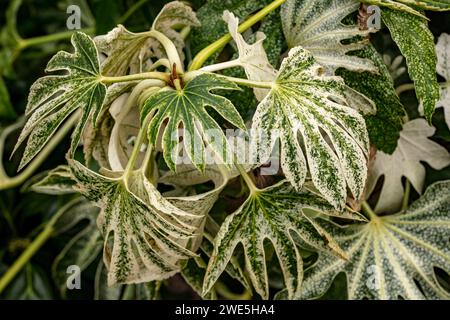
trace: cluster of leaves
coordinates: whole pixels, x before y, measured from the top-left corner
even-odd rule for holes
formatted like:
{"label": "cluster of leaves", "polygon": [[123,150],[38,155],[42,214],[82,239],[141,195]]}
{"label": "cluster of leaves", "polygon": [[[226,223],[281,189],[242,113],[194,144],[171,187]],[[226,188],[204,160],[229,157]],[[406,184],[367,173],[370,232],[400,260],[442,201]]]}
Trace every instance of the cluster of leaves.
{"label": "cluster of leaves", "polygon": [[[345,295],[351,299],[450,298],[442,273],[450,272],[450,181],[440,181],[428,187],[424,195],[409,207],[411,187],[420,195],[425,188],[427,172],[421,160],[437,171],[450,165],[450,154],[441,144],[430,139],[437,130],[431,126],[435,107],[443,107],[448,124],[450,64],[450,36],[442,33],[436,47],[423,10],[450,11],[448,1],[357,1],[351,0],[221,1],[209,0],[196,11],[184,2],[173,1],[164,5],[147,32],[131,32],[120,24],[106,34],[93,38],[81,31],[70,36],[74,52],[60,51],[51,58],[45,71],[53,74],[37,79],[31,87],[25,111],[26,120],[12,153],[21,152],[19,170],[31,168],[74,126],[64,164],[34,178],[22,189],[72,199],[52,216],[48,226],[56,237],[72,232],[73,236],[53,262],[52,273],[61,295],[66,296],[66,268],[74,264],[86,271],[95,264],[95,297],[99,299],[155,299],[164,294],[164,284],[180,275],[196,294],[207,299],[234,296],[231,284],[249,297],[255,293],[264,299],[308,299],[323,296],[340,271],[347,275]],[[410,121],[393,82],[400,73],[398,63],[388,66],[375,48],[377,39],[383,36],[395,42],[405,61],[422,117]],[[369,29],[364,24],[368,5],[380,5],[385,31]],[[7,90],[0,81],[0,96],[5,116],[11,109]],[[0,153],[8,135],[22,124],[14,124],[1,132]],[[263,173],[267,164],[279,163],[280,167],[270,178]],[[2,189],[15,183],[1,167]],[[229,127],[241,131],[232,141],[224,134]],[[13,1],[8,12],[10,18],[16,14],[21,1]],[[8,24],[8,32],[18,34],[13,19]],[[437,73],[446,80],[439,84]]]}

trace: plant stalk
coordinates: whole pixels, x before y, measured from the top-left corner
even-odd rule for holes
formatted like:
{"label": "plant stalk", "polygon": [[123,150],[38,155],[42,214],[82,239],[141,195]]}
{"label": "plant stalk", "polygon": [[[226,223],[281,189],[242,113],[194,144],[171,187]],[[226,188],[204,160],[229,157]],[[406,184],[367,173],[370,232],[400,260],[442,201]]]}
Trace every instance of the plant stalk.
{"label": "plant stalk", "polygon": [[75,31],[85,32],[86,33],[91,34],[95,32],[95,28],[85,28],[87,29],[83,29],[72,31],[67,31],[41,36],[25,39],[20,39],[18,42],[18,46],[19,50],[22,50],[29,47],[44,44],[50,42],[52,42],[66,39],[70,38]]}
{"label": "plant stalk", "polygon": [[[188,70],[191,71],[199,69],[210,56],[225,46],[229,42],[232,40],[232,35],[228,33],[220,38],[216,41],[203,49],[195,56]],[[248,19],[246,21],[239,25],[238,30],[239,33],[243,32],[251,27],[256,23],[263,19],[263,18],[283,4],[286,0],[275,0],[267,6]]]}
{"label": "plant stalk", "polygon": [[69,202],[63,207],[52,217],[44,228],[22,253],[17,260],[14,261],[14,262],[0,279],[0,295],[3,291],[15,277],[30,260],[46,242],[52,235],[55,230],[54,226],[59,218],[67,209],[71,207],[75,204],[81,200],[79,198]]}
{"label": "plant stalk", "polygon": [[167,82],[169,81],[169,74],[161,72],[153,71],[154,72],[149,72],[134,74],[123,76],[116,76],[118,77],[110,76],[99,76],[98,81],[107,84],[122,82],[133,81],[143,80],[150,79],[158,79]]}

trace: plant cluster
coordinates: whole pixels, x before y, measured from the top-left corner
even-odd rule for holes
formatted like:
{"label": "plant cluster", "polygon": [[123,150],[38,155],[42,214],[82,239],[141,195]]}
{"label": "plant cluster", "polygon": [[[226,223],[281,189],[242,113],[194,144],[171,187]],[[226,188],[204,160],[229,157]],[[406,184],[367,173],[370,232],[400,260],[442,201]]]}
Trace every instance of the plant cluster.
{"label": "plant cluster", "polygon": [[[30,89],[23,123],[15,123],[2,132],[1,152],[8,134],[21,127],[13,152],[20,153],[19,176],[11,178],[1,169],[0,189],[13,188],[27,179],[69,131],[71,135],[65,163],[30,180],[26,189],[53,195],[69,195],[71,200],[54,215],[43,232],[63,234],[85,219],[88,223],[69,241],[53,265],[54,280],[65,294],[67,267],[74,264],[86,269],[102,254],[96,274],[98,298],[119,298],[126,290],[133,290],[134,297],[156,297],[163,282],[179,273],[198,295],[206,299],[237,297],[233,290],[243,290],[243,297],[290,299],[309,299],[323,296],[341,272],[346,275],[346,296],[350,299],[450,299],[445,272],[450,272],[450,181],[440,179],[425,190],[426,166],[440,170],[450,165],[450,154],[442,144],[430,139],[436,131],[432,123],[436,106],[443,108],[447,125],[450,120],[450,35],[442,32],[436,46],[424,11],[450,11],[449,0],[431,1],[278,0],[224,1],[209,0],[195,12],[189,4],[177,1],[166,3],[147,31],[133,33],[120,24],[106,34],[93,37],[79,30],[71,35],[72,52],[60,51],[51,58],[45,70],[49,74],[36,80]],[[382,33],[394,41],[403,58],[382,57],[376,49],[376,37]],[[414,89],[417,101],[416,118],[410,118],[398,96]],[[378,17],[368,14],[368,5],[376,5],[385,30],[369,28],[367,21]],[[413,83],[394,86],[398,77],[409,77]],[[7,272],[0,282],[5,287],[15,274]],[[412,202],[412,192],[421,197]],[[17,33],[12,25],[8,33]]]}

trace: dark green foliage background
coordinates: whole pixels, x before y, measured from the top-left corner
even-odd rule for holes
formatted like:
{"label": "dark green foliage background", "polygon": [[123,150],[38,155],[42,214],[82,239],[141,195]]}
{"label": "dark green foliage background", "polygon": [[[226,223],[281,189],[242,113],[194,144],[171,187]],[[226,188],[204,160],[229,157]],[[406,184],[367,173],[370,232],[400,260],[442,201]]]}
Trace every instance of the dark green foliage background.
{"label": "dark green foliage background", "polygon": [[[73,196],[50,196],[27,192],[23,192],[18,188],[0,191],[0,275],[10,266],[56,211]],[[21,53],[9,69],[0,70],[0,74],[3,78],[15,112],[7,114],[0,114],[0,126],[2,127],[13,121],[24,112],[29,88],[34,81],[44,75],[45,64],[55,52],[62,49],[71,50],[68,39],[28,48]],[[50,239],[32,259],[0,297],[10,299],[57,299],[61,297],[51,275],[51,265],[56,256],[77,230]],[[227,9],[234,12],[241,20],[268,4],[270,0],[243,1],[239,0],[193,0],[192,4],[203,26],[192,31],[192,37],[188,40],[187,59],[191,58],[201,49],[218,38],[226,32],[226,26],[221,19],[223,10]],[[168,1],[156,0],[141,1],[121,0],[88,0],[91,19],[83,22],[82,28],[95,26],[95,34],[102,34],[112,29],[123,18],[123,14],[137,2],[143,3],[123,24],[132,31],[140,31],[147,30],[162,7]],[[18,14],[17,28],[23,39],[66,31],[67,6],[77,2],[58,0],[24,0]],[[282,55],[287,49],[284,43],[278,11],[252,29],[265,32],[268,37],[264,44],[273,66],[278,66]],[[164,283],[160,297],[168,299],[198,297],[184,282],[179,276]],[[82,290],[74,290],[68,294],[68,299],[93,299],[93,281],[96,263],[82,273]],[[233,95],[232,100],[242,115],[248,118],[257,104],[250,89],[246,89],[238,95]],[[398,111],[386,107],[381,110],[387,121],[368,119],[368,126],[387,126],[386,135],[396,135],[398,123],[394,118],[399,116]],[[431,18],[430,27],[436,39],[443,32],[450,33],[450,13],[434,13],[427,15]],[[433,121],[438,131],[433,139],[450,149],[450,132],[445,124],[442,109],[438,109]],[[42,166],[39,171],[53,168],[65,162],[64,156],[69,146],[68,138],[60,144]],[[400,52],[386,32],[377,34],[373,42],[377,51],[396,56]],[[2,160],[9,175],[13,176],[18,165],[20,152],[9,161],[9,156],[17,136],[11,135],[8,140]],[[345,299],[345,277],[337,277],[335,283],[325,297],[331,299]],[[411,119],[417,117],[417,102],[413,93],[403,94],[401,99]],[[450,179],[450,167],[438,172],[427,167],[427,185],[437,180]],[[212,59],[225,60],[233,56],[235,50],[229,45]],[[6,22],[5,15],[9,1],[0,1],[0,29],[4,28]],[[215,207],[222,211],[226,203],[226,193]],[[396,85],[410,82],[406,74],[396,80]],[[228,70],[233,76],[243,76],[242,70]],[[274,266],[273,279],[279,273],[278,266]],[[385,150],[390,153],[396,146],[388,145]],[[362,75],[369,82],[377,79]],[[356,87],[361,78],[353,79]],[[382,144],[383,136],[376,137]],[[376,99],[376,93],[372,98]]]}

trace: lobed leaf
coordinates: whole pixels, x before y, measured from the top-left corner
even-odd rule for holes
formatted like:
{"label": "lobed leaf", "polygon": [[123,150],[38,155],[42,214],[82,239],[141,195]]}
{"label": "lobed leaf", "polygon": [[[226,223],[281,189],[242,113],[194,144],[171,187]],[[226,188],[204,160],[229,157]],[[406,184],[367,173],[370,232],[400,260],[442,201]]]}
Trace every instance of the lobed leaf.
{"label": "lobed leaf", "polygon": [[395,212],[400,209],[401,202],[403,197],[404,189],[402,183],[402,176],[410,181],[415,190],[420,194],[422,192],[426,174],[425,168],[422,162],[426,162],[433,168],[438,170],[442,169],[450,164],[450,154],[446,149],[435,142],[429,139],[435,132],[435,128],[428,125],[425,120],[419,118],[406,123],[400,133],[400,137],[397,147],[392,155],[388,155],[381,151],[377,152],[376,157],[369,176],[367,187],[367,196],[373,191],[377,182],[382,175],[384,179],[383,185],[375,211],[379,213],[384,212]]}
{"label": "lobed leaf", "polygon": [[431,185],[420,199],[413,203],[408,211],[386,216],[372,216],[370,222],[342,227],[325,221],[321,224],[332,236],[349,256],[347,261],[335,257],[324,253],[319,253],[318,261],[309,269],[305,271],[305,277],[302,287],[301,298],[308,299],[322,295],[331,284],[337,273],[344,272],[347,276],[347,284],[348,296],[349,300],[366,298],[373,299],[449,299],[450,295],[437,281],[433,268],[438,267],[450,273],[450,252],[448,244],[450,231],[450,181],[443,181]]}
{"label": "lobed leaf", "polygon": [[276,252],[284,277],[286,286],[291,299],[298,296],[301,285],[303,273],[302,259],[293,236],[293,233],[315,248],[320,248],[334,251],[344,255],[329,236],[315,225],[303,212],[307,208],[319,211],[333,211],[332,207],[323,199],[307,190],[296,192],[285,180],[273,186],[262,190],[250,196],[239,209],[226,218],[221,227],[214,242],[214,250],[209,262],[203,286],[203,293],[207,294],[227,265],[237,245],[241,243],[244,247],[246,268],[255,290],[266,300],[269,295],[269,289],[264,248],[264,239],[270,240]]}
{"label": "lobed leaf", "polygon": [[367,41],[356,41],[346,44],[341,43],[345,40],[348,40],[358,36],[366,37],[370,31],[366,30],[361,30],[355,25],[344,25],[342,21],[350,14],[356,11],[359,7],[359,2],[352,0],[308,0],[304,1],[296,0],[287,0],[282,6],[281,13],[283,29],[289,48],[300,46],[311,52],[317,62],[325,67],[330,74],[334,74],[337,68],[342,67],[352,71],[368,71],[376,73],[377,69],[369,59],[347,55],[348,52],[362,49],[367,43]]}
{"label": "lobed leaf", "polygon": [[104,250],[104,260],[109,270],[108,277],[108,284],[145,282],[164,279],[179,271],[178,261],[196,255],[186,248],[186,242],[179,242],[189,239],[195,231],[202,217],[194,216],[175,207],[162,197],[156,189],[139,170],[134,172],[130,179],[131,183],[126,182],[121,178],[108,178],[95,173],[74,160],[68,160],[72,171],[79,185],[79,191],[102,209],[97,222],[105,239]]}
{"label": "lobed leaf", "polygon": [[227,121],[239,128],[245,130],[245,126],[241,117],[231,102],[227,99],[211,92],[211,90],[238,90],[237,86],[224,78],[213,74],[201,74],[185,84],[184,88],[177,90],[172,89],[162,90],[148,98],[141,111],[141,124],[149,115],[153,115],[148,128],[148,138],[151,145],[156,146],[159,132],[162,131],[162,146],[166,163],[171,170],[175,171],[179,151],[178,147],[181,134],[179,129],[183,129],[183,144],[190,160],[197,168],[203,170],[205,163],[205,150],[204,141],[214,153],[220,163],[229,165],[231,161],[231,154],[227,140],[220,126],[206,111],[206,106],[211,107],[221,115]]}
{"label": "lobed leaf", "polygon": [[281,167],[288,180],[298,189],[304,184],[307,171],[307,164],[314,184],[322,195],[337,209],[343,209],[346,199],[348,186],[355,199],[359,199],[363,191],[367,175],[366,158],[368,154],[369,141],[363,117],[349,106],[343,93],[343,80],[338,77],[324,75],[323,67],[317,64],[311,54],[300,46],[290,50],[289,57],[284,60],[270,93],[258,106],[252,122],[252,156],[259,164],[267,161],[278,137],[281,145]]}
{"label": "lobed leaf", "polygon": [[89,118],[95,123],[102,108],[106,95],[106,86],[99,81],[101,73],[97,50],[91,38],[82,32],[74,32],[71,41],[75,49],[75,53],[69,53],[62,51],[58,52],[48,63],[46,72],[65,71],[69,74],[46,76],[37,80],[31,87],[25,114],[29,117],[19,137],[14,151],[28,138],[27,144],[20,163],[19,170],[25,166],[42,149],[64,120],[77,109],[81,109],[81,117],[72,136],[71,153],[73,154],[80,140],[81,134]]}

